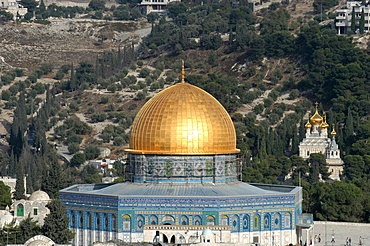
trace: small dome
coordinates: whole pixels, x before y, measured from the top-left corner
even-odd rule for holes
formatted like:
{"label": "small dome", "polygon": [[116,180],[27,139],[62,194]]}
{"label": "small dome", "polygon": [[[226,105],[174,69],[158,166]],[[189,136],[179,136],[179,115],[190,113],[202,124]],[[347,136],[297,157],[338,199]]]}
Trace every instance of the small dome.
{"label": "small dome", "polygon": [[49,195],[45,192],[40,190],[33,192],[32,194],[29,199],[29,200],[34,201],[41,201],[50,200],[50,199]]}
{"label": "small dome", "polygon": [[305,125],[306,130],[307,129],[312,128],[312,126],[310,122],[309,123],[309,119]]}
{"label": "small dome", "polygon": [[320,125],[321,128],[325,129],[329,127],[329,126],[326,121],[326,115],[324,115],[323,120],[323,121]]}
{"label": "small dome", "polygon": [[333,129],[331,133],[331,134],[334,138],[337,134],[335,130]]}
{"label": "small dome", "polygon": [[214,235],[212,231],[209,229],[205,229],[204,231],[203,229],[202,236],[206,237],[213,236]]}

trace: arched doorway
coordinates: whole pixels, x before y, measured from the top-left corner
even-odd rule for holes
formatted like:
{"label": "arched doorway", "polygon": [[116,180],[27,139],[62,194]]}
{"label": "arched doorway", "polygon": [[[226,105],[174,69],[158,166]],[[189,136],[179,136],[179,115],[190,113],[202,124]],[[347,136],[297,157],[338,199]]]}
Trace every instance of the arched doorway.
{"label": "arched doorway", "polygon": [[168,239],[166,235],[164,233],[163,235],[163,243],[168,243]]}
{"label": "arched doorway", "polygon": [[173,244],[175,244],[176,241],[175,236],[174,234],[171,238],[171,239],[170,243]]}

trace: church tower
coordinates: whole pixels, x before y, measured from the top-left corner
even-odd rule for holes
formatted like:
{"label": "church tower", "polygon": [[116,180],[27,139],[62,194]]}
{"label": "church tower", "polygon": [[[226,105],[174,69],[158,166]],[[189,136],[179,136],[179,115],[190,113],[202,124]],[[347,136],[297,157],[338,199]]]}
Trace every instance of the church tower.
{"label": "church tower", "polygon": [[324,154],[330,175],[329,178],[336,180],[340,180],[340,175],[343,171],[343,162],[340,156],[340,151],[337,144],[335,140],[336,133],[333,124],[333,129],[331,133],[330,132],[331,138],[328,135],[328,131],[329,125],[326,121],[326,115],[321,116],[318,112],[318,104],[316,101],[316,109],[315,113],[311,116],[305,125],[306,131],[305,137],[299,145],[299,155],[304,159],[308,159],[312,153],[319,153]]}

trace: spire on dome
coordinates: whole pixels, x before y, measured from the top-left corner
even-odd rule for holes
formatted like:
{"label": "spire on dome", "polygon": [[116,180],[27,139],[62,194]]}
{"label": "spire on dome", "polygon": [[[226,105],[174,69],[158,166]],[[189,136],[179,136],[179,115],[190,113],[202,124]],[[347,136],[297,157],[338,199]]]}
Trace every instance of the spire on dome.
{"label": "spire on dome", "polygon": [[320,127],[325,129],[329,127],[329,126],[326,121],[326,114],[324,114],[323,119],[323,121],[320,125]]}
{"label": "spire on dome", "polygon": [[334,128],[335,126],[334,122],[333,124],[333,128],[331,134],[334,138],[337,134]]}
{"label": "spire on dome", "polygon": [[319,125],[321,124],[323,120],[322,116],[318,113],[318,102],[315,103],[316,107],[316,110],[314,114],[310,119],[310,121],[313,122],[311,123],[315,125]]}
{"label": "spire on dome", "polygon": [[185,83],[184,76],[185,78],[185,71],[184,64],[184,60],[182,60],[182,64],[181,79],[181,83]]}

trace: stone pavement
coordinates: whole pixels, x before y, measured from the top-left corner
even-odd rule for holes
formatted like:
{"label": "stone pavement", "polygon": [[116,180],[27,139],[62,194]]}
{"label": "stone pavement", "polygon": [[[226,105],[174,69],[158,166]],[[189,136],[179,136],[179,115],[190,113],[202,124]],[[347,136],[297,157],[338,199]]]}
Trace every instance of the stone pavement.
{"label": "stone pavement", "polygon": [[[321,243],[315,242],[314,245],[317,246],[325,246],[325,240],[327,246],[346,246],[346,237],[351,238],[351,246],[359,246],[359,241],[360,235],[362,238],[362,246],[370,246],[370,224],[360,223],[336,222],[314,221],[314,235],[321,234]],[[331,241],[333,234],[335,239],[335,243],[332,243]]]}

